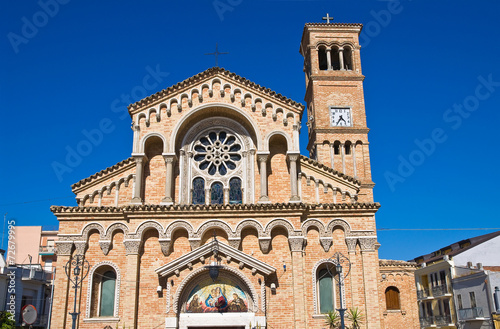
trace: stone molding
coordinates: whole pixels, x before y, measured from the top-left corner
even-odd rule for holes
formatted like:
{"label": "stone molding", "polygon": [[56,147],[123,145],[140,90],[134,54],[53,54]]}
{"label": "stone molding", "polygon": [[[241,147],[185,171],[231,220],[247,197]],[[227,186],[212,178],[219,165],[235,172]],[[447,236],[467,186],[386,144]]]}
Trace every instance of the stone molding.
{"label": "stone molding", "polygon": [[[89,279],[87,292],[86,307],[86,318],[90,320],[91,303],[93,290],[92,290],[94,275],[95,271],[100,267],[104,266],[108,266],[112,267],[115,271],[116,275],[115,292],[115,296],[113,316],[114,318],[118,318],[120,292],[121,276],[119,267],[115,264],[109,261],[103,261],[94,265],[91,269],[89,275]],[[98,291],[94,291],[94,293],[98,293]]]}
{"label": "stone molding", "polygon": [[59,256],[71,256],[73,245],[73,241],[56,241],[56,254]]}
{"label": "stone molding", "polygon": [[[202,237],[213,228],[222,229],[227,235],[229,244],[237,250],[241,243],[241,234],[244,229],[251,228],[256,230],[260,248],[263,253],[268,253],[271,245],[271,234],[274,228],[280,227],[286,230],[289,238],[290,247],[294,248],[300,244],[294,237],[301,237],[305,239],[310,229],[316,229],[319,233],[319,241],[325,252],[329,251],[333,243],[332,233],[335,228],[341,228],[344,232],[349,252],[355,252],[355,247],[358,240],[363,243],[362,250],[373,250],[376,246],[376,237],[373,231],[352,231],[350,225],[346,220],[339,218],[332,219],[328,223],[324,223],[318,219],[314,218],[308,219],[301,224],[300,230],[297,230],[291,222],[282,218],[274,218],[264,226],[256,220],[249,218],[237,223],[234,230],[229,224],[221,220],[209,220],[201,223],[198,229],[194,229],[191,224],[184,220],[176,220],[168,224],[165,228],[159,221],[147,220],[139,224],[135,232],[131,232],[126,223],[120,222],[112,222],[106,230],[101,224],[94,222],[89,223],[81,230],[82,234],[59,234],[59,249],[67,255],[72,253],[66,249],[72,247],[74,242],[79,254],[85,248],[91,231],[96,230],[100,232],[99,244],[104,255],[107,255],[112,247],[112,237],[115,232],[120,231],[124,233],[124,244],[128,254],[138,254],[141,246],[144,232],[150,229],[157,230],[159,237],[159,245],[164,255],[168,255],[172,247],[172,236],[179,229],[187,230],[188,238],[192,251],[200,247]],[[64,242],[68,244],[63,246]]]}
{"label": "stone molding", "polygon": [[[250,292],[252,299],[253,304],[254,312],[256,312],[258,307],[258,295],[254,286],[251,282],[243,273],[238,270],[231,267],[222,265],[221,267],[220,276],[225,272],[227,272],[240,280],[246,285]],[[201,267],[191,273],[182,281],[178,287],[174,297],[173,308],[174,313],[179,314],[179,301],[183,294],[186,287],[188,287],[192,280],[198,276],[203,274],[209,270],[207,267]]]}
{"label": "stone molding", "polygon": [[[319,295],[318,297],[317,274],[318,268],[322,265],[327,263],[331,264],[335,269],[335,265],[331,259],[322,259],[322,260],[317,261],[312,270],[312,275],[313,297],[313,314],[320,314],[318,308],[318,301]],[[334,284],[334,297],[336,293],[335,281]],[[330,273],[333,275],[336,273]]]}
{"label": "stone molding", "polygon": [[[215,241],[212,241],[156,269],[155,272],[162,277],[168,276],[177,271],[180,271],[188,267],[189,264],[192,264],[198,261],[202,258],[206,259],[212,256],[212,247]],[[269,275],[276,272],[275,268],[226,244],[218,241],[219,251],[219,255],[229,257],[232,262],[241,263],[245,266],[251,269],[255,269],[264,275]]]}

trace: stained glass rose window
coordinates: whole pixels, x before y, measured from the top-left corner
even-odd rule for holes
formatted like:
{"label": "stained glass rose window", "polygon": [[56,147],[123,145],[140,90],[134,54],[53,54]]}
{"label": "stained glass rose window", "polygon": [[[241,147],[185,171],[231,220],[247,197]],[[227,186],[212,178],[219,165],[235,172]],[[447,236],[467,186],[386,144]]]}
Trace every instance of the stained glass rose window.
{"label": "stained glass rose window", "polygon": [[210,175],[216,175],[217,173],[222,176],[230,172],[236,168],[241,158],[240,152],[242,147],[238,139],[233,135],[224,131],[211,131],[207,134],[199,138],[194,145],[194,160],[197,164],[200,170],[206,171]]}

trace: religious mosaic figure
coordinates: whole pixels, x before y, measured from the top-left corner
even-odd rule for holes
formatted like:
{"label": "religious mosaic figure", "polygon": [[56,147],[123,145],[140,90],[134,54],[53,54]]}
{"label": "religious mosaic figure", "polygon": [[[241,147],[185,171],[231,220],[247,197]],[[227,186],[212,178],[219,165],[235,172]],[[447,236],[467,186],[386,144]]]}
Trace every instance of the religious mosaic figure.
{"label": "religious mosaic figure", "polygon": [[[219,280],[215,284],[209,277],[207,280],[203,280],[191,290],[191,291],[185,305],[184,312],[192,313],[237,312],[248,312],[248,304],[245,293],[243,291],[239,286],[226,279]],[[232,299],[230,302],[226,296]]]}
{"label": "religious mosaic figure", "polygon": [[195,294],[189,304],[188,308],[188,312],[197,313],[202,313],[203,311],[201,303],[202,305],[202,303],[199,298],[198,294]]}
{"label": "religious mosaic figure", "polygon": [[233,298],[229,303],[229,307],[228,311],[231,312],[245,312],[248,310],[246,305],[243,299],[239,297],[237,293],[233,293]]}

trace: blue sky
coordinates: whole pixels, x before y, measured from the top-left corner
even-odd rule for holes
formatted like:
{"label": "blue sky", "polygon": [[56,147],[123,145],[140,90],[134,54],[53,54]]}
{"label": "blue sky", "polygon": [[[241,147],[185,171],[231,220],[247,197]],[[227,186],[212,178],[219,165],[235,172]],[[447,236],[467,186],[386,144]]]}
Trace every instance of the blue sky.
{"label": "blue sky", "polygon": [[[130,156],[132,137],[130,117],[124,117],[122,110],[145,91],[151,94],[185,79],[214,65],[214,58],[203,54],[213,51],[218,41],[220,50],[231,53],[220,57],[220,66],[303,103],[305,89],[299,45],[304,23],[317,22],[328,12],[339,22],[365,23],[361,51],[368,125],[373,179],[376,183],[375,200],[383,205],[377,215],[377,228],[426,229],[451,228],[500,228],[496,210],[498,202],[498,128],[500,103],[499,26],[500,1],[427,1],[421,0],[385,1],[288,1],[284,0],[126,1],[115,2],[43,0],[2,2],[0,26],[0,99],[2,111],[0,178],[1,185],[0,214],[16,220],[17,225],[58,225],[49,209],[50,205],[75,205],[70,185]],[[389,231],[379,230],[380,258],[409,259],[427,253],[459,240],[490,231]],[[95,141],[87,155],[67,161],[67,157],[91,131],[106,123],[110,126],[99,141]],[[143,78],[152,71],[158,71],[154,86],[143,84]],[[302,132],[302,153],[306,154],[307,129],[304,116]],[[57,176],[53,163],[72,164]]]}

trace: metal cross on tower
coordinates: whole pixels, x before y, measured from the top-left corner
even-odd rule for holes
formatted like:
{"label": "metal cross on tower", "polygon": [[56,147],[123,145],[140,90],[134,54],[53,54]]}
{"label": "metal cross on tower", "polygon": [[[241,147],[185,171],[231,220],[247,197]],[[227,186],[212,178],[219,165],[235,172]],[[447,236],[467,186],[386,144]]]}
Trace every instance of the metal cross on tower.
{"label": "metal cross on tower", "polygon": [[215,52],[211,53],[207,53],[204,55],[214,55],[215,57],[215,66],[218,67],[218,56],[224,54],[230,54],[227,52],[219,52],[218,49],[218,43],[216,43],[216,47]]}
{"label": "metal cross on tower", "polygon": [[323,17],[322,19],[327,21],[327,23],[330,23],[330,20],[333,20],[334,18],[329,16],[329,13],[327,13],[326,17]]}

